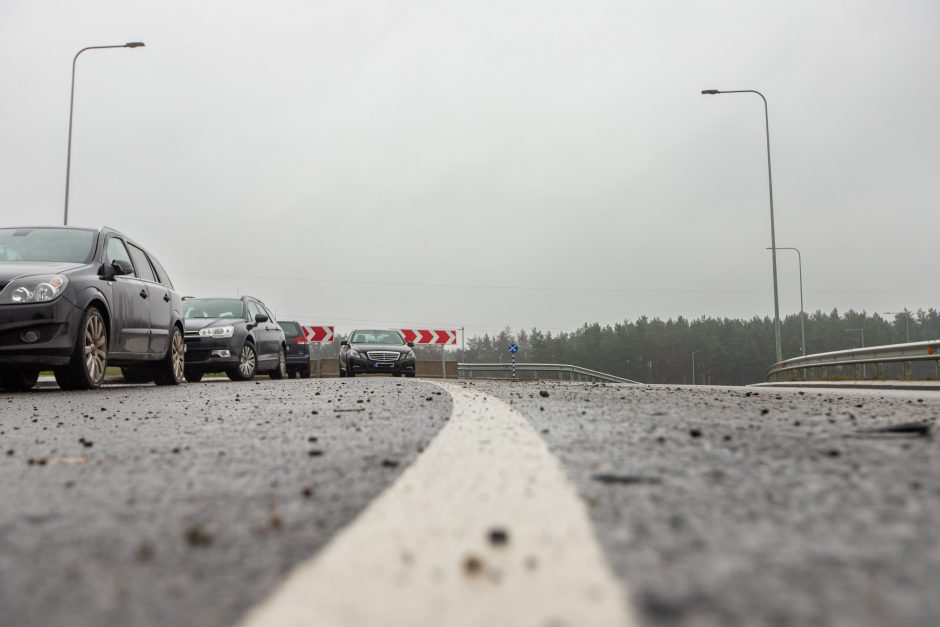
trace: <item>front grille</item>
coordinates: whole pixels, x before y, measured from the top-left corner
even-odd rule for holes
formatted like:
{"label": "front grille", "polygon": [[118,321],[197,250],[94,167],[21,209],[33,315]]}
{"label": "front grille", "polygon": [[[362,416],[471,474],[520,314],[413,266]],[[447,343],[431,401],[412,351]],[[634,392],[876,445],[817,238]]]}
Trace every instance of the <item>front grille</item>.
{"label": "front grille", "polygon": [[368,351],[367,354],[369,360],[377,362],[393,362],[398,360],[400,353],[391,351]]}
{"label": "front grille", "polygon": [[[58,324],[49,324],[44,326],[23,328],[5,331],[0,334],[0,346],[5,347],[21,345],[27,346],[44,343],[55,337],[62,325]],[[39,335],[39,339],[35,342],[28,344],[22,341],[21,334],[28,330],[35,330]]]}
{"label": "front grille", "polygon": [[188,347],[185,356],[185,362],[190,363],[195,362],[199,362],[208,360],[211,354],[211,350],[205,349],[193,349]]}

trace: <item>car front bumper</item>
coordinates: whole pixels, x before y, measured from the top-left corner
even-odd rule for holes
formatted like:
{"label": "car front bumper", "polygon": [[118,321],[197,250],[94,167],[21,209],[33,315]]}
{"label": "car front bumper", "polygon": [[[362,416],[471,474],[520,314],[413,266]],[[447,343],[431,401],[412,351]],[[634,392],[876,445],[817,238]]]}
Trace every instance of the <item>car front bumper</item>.
{"label": "car front bumper", "polygon": [[69,364],[74,347],[76,332],[83,312],[63,296],[51,302],[19,305],[0,305],[0,365],[33,365],[41,367],[61,366]]}
{"label": "car front bumper", "polygon": [[413,374],[415,371],[415,358],[400,359],[393,362],[383,362],[373,361],[363,357],[348,357],[347,362],[348,367],[354,374],[365,373],[385,373],[402,374],[400,373]]}
{"label": "car front bumper", "polygon": [[240,338],[237,342],[232,338],[226,338],[222,339],[197,336],[187,334],[186,339],[185,369],[207,372],[221,372],[238,365],[240,357],[240,350],[243,342]]}

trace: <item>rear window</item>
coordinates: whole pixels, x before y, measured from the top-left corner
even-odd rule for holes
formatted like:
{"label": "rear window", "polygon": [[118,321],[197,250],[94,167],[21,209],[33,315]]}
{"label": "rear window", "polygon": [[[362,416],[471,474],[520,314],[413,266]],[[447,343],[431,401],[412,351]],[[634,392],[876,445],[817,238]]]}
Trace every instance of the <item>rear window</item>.
{"label": "rear window", "polygon": [[283,330],[286,336],[290,337],[303,335],[303,334],[298,323],[291,321],[279,321],[278,323]]}

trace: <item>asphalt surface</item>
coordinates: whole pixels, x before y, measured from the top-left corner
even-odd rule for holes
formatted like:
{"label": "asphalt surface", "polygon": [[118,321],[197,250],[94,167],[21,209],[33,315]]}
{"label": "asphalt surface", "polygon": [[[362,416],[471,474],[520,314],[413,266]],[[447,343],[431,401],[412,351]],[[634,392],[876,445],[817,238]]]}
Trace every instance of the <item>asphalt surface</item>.
{"label": "asphalt surface", "polygon": [[[169,388],[115,385],[90,394],[49,390],[0,395],[0,620],[4,626],[231,625],[270,593],[293,566],[315,554],[398,476],[450,418],[450,397],[434,384],[408,379],[358,378],[351,380],[220,381]],[[474,382],[467,385],[507,400],[530,420],[576,484],[604,553],[643,625],[881,625],[935,625],[940,614],[940,460],[937,440],[940,394],[928,392],[860,392],[549,383]],[[915,421],[927,423],[918,433],[874,434],[864,430]]]}
{"label": "asphalt surface", "polygon": [[[533,422],[577,484],[610,564],[621,578],[640,619],[647,625],[754,625],[923,626],[940,624],[940,447],[935,436],[940,408],[940,394],[927,392],[856,392],[761,389],[477,382],[472,385],[510,402]],[[926,421],[933,434],[871,434],[863,430],[913,421]]]}
{"label": "asphalt surface", "polygon": [[82,393],[40,390],[24,394],[0,394],[0,624],[6,626],[217,626],[234,624],[246,610],[263,599],[291,567],[310,556],[390,484],[445,423],[452,411],[449,397],[431,384],[394,378],[359,378],[351,380],[294,380],[235,383],[219,381],[177,387],[123,386]]}

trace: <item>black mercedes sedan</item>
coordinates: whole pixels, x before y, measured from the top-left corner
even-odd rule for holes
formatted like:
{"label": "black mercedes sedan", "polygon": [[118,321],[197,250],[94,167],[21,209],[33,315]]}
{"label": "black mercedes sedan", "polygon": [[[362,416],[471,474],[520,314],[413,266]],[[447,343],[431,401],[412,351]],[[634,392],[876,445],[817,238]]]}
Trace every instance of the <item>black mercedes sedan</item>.
{"label": "black mercedes sedan", "polygon": [[110,228],[93,229],[69,227],[0,228],[0,389],[27,390],[36,384],[40,370],[52,369],[59,386],[65,389],[93,389],[102,385],[108,365],[145,373],[159,385],[175,385],[183,382],[184,346],[181,299],[160,262],[137,242]]}
{"label": "black mercedes sedan", "polygon": [[341,342],[340,355],[340,377],[353,377],[357,374],[376,373],[389,373],[397,377],[404,375],[412,378],[415,374],[415,355],[412,343],[406,343],[400,333],[394,330],[356,330],[351,333],[348,341]]}
{"label": "black mercedes sedan", "polygon": [[238,298],[185,298],[183,302],[185,322],[186,362],[184,375],[187,381],[198,383],[207,372],[223,372],[231,379],[237,381],[251,380],[259,372],[276,379],[284,378],[287,373],[285,334],[268,308],[259,300],[249,296]]}

